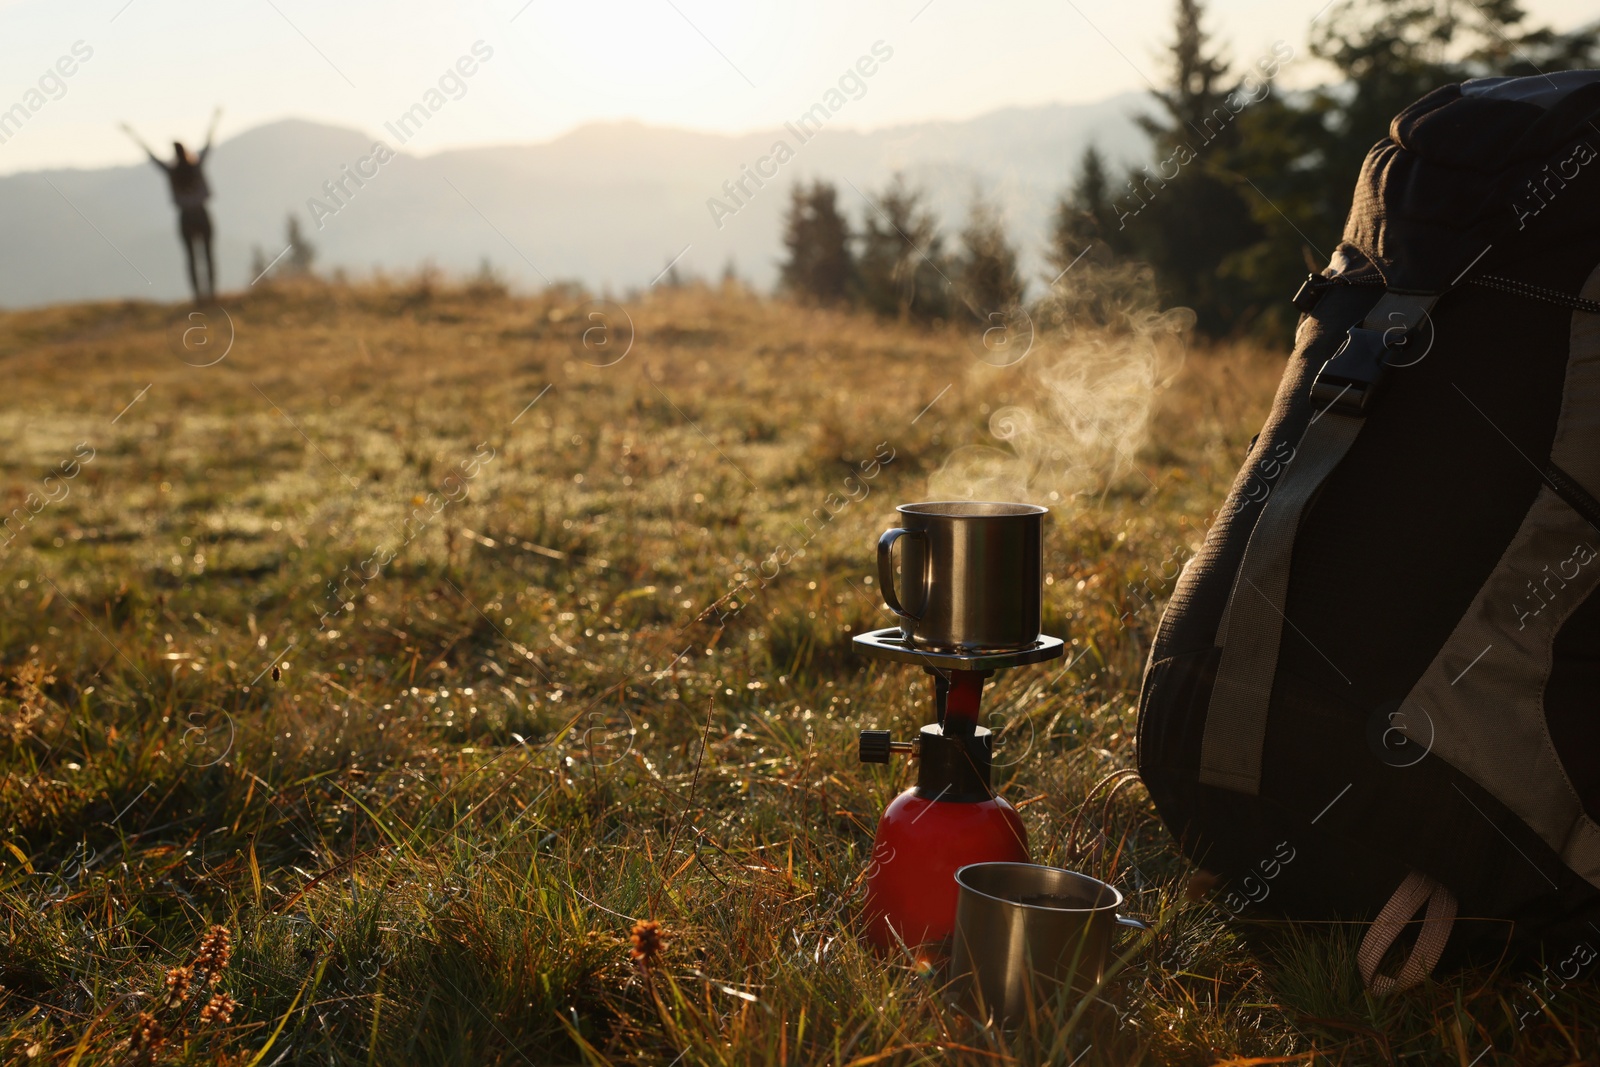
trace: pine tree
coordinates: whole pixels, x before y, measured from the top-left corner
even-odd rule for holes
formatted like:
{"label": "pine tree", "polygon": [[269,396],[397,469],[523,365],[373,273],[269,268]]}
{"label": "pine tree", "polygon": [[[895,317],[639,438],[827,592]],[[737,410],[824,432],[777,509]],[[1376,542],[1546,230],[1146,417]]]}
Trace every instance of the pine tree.
{"label": "pine tree", "polygon": [[902,175],[896,174],[890,185],[863,212],[857,268],[861,301],[867,308],[883,316],[928,323],[946,317],[949,311],[949,270],[936,220],[923,206],[921,193],[907,186]]}
{"label": "pine tree", "polygon": [[1151,90],[1166,117],[1167,122],[1144,116],[1138,122],[1156,142],[1158,150],[1192,139],[1207,140],[1208,119],[1214,127],[1217,120],[1215,113],[1233,87],[1227,83],[1229,64],[1221,53],[1212,49],[1211,38],[1203,25],[1205,10],[1202,0],[1177,0],[1174,24],[1174,39],[1168,47],[1169,85],[1165,90]]}
{"label": "pine tree", "polygon": [[1473,77],[1497,75],[1525,76],[1593,66],[1600,61],[1600,27],[1592,26],[1564,34],[1531,25],[1517,0],[1341,0],[1315,22],[1310,55],[1332,65],[1341,76],[1336,85],[1292,98],[1277,94],[1250,106],[1238,118],[1236,139],[1222,146],[1212,162],[1217,172],[1249,176],[1256,188],[1243,187],[1261,237],[1222,265],[1221,272],[1256,310],[1261,327],[1282,336],[1292,329],[1297,313],[1286,300],[1308,268],[1319,269],[1339,240],[1361,163],[1373,143],[1384,136],[1394,115],[1436,87]]}
{"label": "pine tree", "polygon": [[975,195],[969,210],[968,220],[961,233],[962,249],[957,265],[959,273],[958,284],[961,297],[971,315],[980,322],[988,322],[992,315],[1004,313],[1019,304],[1024,290],[1024,284],[1017,267],[1017,256],[1006,235],[1003,224],[996,210],[980,195]]}
{"label": "pine tree", "polygon": [[655,286],[662,289],[673,290],[684,288],[686,284],[684,275],[679,270],[677,261],[669,258],[667,264],[655,282]]}
{"label": "pine tree", "polygon": [[[482,256],[477,271],[470,280],[466,288],[469,295],[477,299],[487,300],[504,298],[509,290],[505,281],[487,256]],[[337,271],[335,277],[339,276]]]}
{"label": "pine tree", "polygon": [[1057,199],[1046,256],[1049,268],[1045,281],[1052,283],[1081,259],[1103,263],[1132,254],[1135,250],[1129,232],[1119,225],[1111,195],[1111,179],[1103,157],[1093,144],[1085,149],[1080,161],[1078,174],[1070,190]]}
{"label": "pine tree", "polygon": [[1174,37],[1168,48],[1168,85],[1153,92],[1162,115],[1143,118],[1140,124],[1151,137],[1156,159],[1130,172],[1109,208],[1118,228],[1141,257],[1153,267],[1157,285],[1165,302],[1193,307],[1201,330],[1214,335],[1235,331],[1242,316],[1241,300],[1221,268],[1227,258],[1259,239],[1260,230],[1244,197],[1252,194],[1242,180],[1219,169],[1222,149],[1237,140],[1236,115],[1254,105],[1241,102],[1239,82],[1230,81],[1228,65],[1204,28],[1205,7],[1201,0],[1176,0]]}
{"label": "pine tree", "polygon": [[299,276],[309,275],[316,256],[315,246],[308,241],[302,233],[298,217],[291,213],[287,218],[285,235],[289,251],[284,261],[285,272]]}
{"label": "pine tree", "polygon": [[818,180],[808,188],[798,182],[791,190],[791,203],[786,216],[784,240],[787,258],[781,267],[781,287],[799,299],[826,305],[843,303],[851,297],[855,286],[855,265],[850,248],[851,236],[848,223],[838,209],[836,188],[832,184]]}

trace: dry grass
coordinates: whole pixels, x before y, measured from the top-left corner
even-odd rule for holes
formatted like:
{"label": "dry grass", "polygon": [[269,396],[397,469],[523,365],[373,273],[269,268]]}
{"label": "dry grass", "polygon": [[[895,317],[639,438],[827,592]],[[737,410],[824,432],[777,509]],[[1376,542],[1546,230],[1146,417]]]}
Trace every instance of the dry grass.
{"label": "dry grass", "polygon": [[[0,316],[7,510],[43,500],[0,557],[0,659],[0,1062],[529,1063],[1571,1063],[1596,1046],[1596,994],[1574,985],[1545,992],[1543,1013],[1513,974],[1463,974],[1387,1002],[1367,999],[1352,976],[1352,931],[1258,926],[1184,890],[1189,873],[1138,788],[1091,795],[1093,783],[1132,763],[1133,701],[1165,583],[1148,577],[1197,541],[1264,412],[1282,360],[1249,349],[1191,353],[1131,471],[1058,510],[1047,541],[1047,627],[1072,639],[1072,666],[1009,671],[988,698],[1004,740],[1003,792],[1021,807],[1038,858],[1114,879],[1160,930],[1136,945],[1100,1003],[1053,1003],[1014,1035],[984,1029],[942,1004],[936,979],[857,941],[862,869],[876,816],[909,774],[853,762],[855,730],[924,721],[929,700],[921,674],[856,661],[846,638],[879,620],[869,550],[893,503],[915,498],[955,447],[987,440],[990,410],[1027,401],[1025,371],[978,364],[961,338],[703,289],[654,294],[631,305],[639,338],[621,363],[592,368],[574,355],[573,294],[522,299],[439,285],[277,288],[231,302],[238,339],[216,367],[186,367],[168,347],[186,309],[130,304],[65,307]],[[860,499],[823,523],[816,510],[883,447],[894,451]],[[226,966],[201,951],[214,925],[232,935]]]}

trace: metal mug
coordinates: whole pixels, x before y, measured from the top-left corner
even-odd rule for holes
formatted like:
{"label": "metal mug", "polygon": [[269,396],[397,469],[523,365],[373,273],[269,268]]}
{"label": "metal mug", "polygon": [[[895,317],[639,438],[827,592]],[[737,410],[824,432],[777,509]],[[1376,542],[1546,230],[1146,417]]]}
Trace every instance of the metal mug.
{"label": "metal mug", "polygon": [[1114,934],[1121,927],[1150,930],[1145,922],[1117,914],[1124,901],[1119,890],[1092,877],[1067,870],[1028,863],[990,862],[967,865],[956,870],[958,897],[953,940],[951,993],[969,1009],[982,1011],[1005,1025],[1025,1019],[1030,998],[1036,1005],[1065,985],[1083,995],[1102,981]]}
{"label": "metal mug", "polygon": [[[1042,580],[1042,523],[1047,507],[1017,503],[956,501],[915,503],[897,507],[901,525],[884,533],[878,543],[879,580],[884,602],[900,618],[907,645],[936,651],[959,652],[1026,649],[1037,644],[1041,630]],[[893,564],[893,546],[901,542],[903,592],[897,588]]]}

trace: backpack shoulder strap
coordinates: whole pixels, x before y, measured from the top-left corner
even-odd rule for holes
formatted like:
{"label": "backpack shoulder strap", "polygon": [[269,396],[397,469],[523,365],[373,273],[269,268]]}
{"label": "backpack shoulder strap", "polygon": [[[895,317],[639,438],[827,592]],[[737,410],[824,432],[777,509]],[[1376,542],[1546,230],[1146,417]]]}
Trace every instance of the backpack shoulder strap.
{"label": "backpack shoulder strap", "polygon": [[1263,742],[1283,627],[1288,620],[1284,613],[1292,551],[1304,510],[1353,444],[1392,365],[1408,362],[1401,354],[1441,294],[1390,291],[1385,293],[1317,374],[1311,389],[1313,404],[1319,404],[1276,488],[1263,506],[1248,541],[1216,642],[1223,650],[1204,728],[1198,781],[1252,795],[1259,793]]}

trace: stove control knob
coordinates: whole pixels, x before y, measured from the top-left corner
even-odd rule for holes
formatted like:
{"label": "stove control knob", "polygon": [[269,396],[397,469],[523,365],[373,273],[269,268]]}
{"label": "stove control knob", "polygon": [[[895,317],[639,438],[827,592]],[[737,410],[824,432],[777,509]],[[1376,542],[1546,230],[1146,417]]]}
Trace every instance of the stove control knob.
{"label": "stove control knob", "polygon": [[889,762],[892,744],[890,730],[861,730],[859,736],[858,753],[860,762],[884,764]]}
{"label": "stove control knob", "polygon": [[890,732],[885,730],[864,730],[859,732],[858,752],[859,760],[864,763],[887,763],[892,753],[914,755],[918,753],[919,742],[891,741]]}

